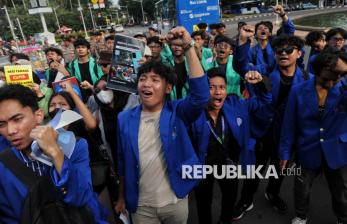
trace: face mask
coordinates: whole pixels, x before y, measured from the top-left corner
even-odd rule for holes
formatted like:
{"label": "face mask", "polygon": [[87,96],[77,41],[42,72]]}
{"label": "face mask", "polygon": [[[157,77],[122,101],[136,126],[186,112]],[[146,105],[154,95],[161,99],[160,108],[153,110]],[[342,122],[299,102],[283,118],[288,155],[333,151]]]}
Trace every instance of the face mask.
{"label": "face mask", "polygon": [[62,109],[62,111],[66,111],[63,109],[58,107],[59,108],[55,108],[53,111],[49,112],[48,111],[48,115],[51,116],[49,117],[53,119],[57,113],[58,113],[60,109]]}
{"label": "face mask", "polygon": [[1,80],[0,81],[0,88],[4,86],[6,84],[5,81]]}
{"label": "face mask", "polygon": [[99,99],[101,103],[106,104],[110,104],[112,102],[114,97],[113,92],[112,90],[102,90],[97,94],[96,95],[98,99]]}

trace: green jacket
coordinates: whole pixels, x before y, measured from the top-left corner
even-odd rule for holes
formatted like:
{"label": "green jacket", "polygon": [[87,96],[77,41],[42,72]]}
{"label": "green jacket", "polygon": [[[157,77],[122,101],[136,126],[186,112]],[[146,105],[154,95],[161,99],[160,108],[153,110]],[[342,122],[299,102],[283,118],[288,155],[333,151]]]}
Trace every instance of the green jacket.
{"label": "green jacket", "polygon": [[[228,59],[226,70],[227,88],[227,94],[235,94],[241,97],[242,96],[240,90],[240,75],[235,71],[234,70],[232,64],[233,57],[231,54]],[[208,69],[217,67],[219,66],[216,60],[212,61],[208,66]]]}
{"label": "green jacket", "polygon": [[209,69],[209,65],[213,60],[213,54],[212,49],[203,47],[202,50],[202,56],[201,61],[200,61],[203,68],[205,72]]}
{"label": "green jacket", "polygon": [[[93,81],[92,85],[94,85],[98,79],[102,77],[103,75],[103,73],[100,66],[97,64],[96,63],[93,57],[90,57],[89,62],[89,70],[91,75],[92,83]],[[76,59],[70,62],[68,68],[68,70],[71,75],[71,76],[75,76],[79,82],[83,82],[82,77],[80,72],[78,63],[78,59],[76,57]]]}

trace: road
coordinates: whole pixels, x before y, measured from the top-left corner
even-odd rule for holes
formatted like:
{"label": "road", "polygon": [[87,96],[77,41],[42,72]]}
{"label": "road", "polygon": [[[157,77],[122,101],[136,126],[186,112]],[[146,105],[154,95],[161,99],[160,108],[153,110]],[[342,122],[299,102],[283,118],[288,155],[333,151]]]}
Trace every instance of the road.
{"label": "road", "polygon": [[[238,21],[244,21],[250,24],[254,24],[260,21],[264,21],[267,20],[271,21],[275,23],[276,19],[276,15],[273,13],[265,13],[261,14],[258,14],[239,16],[229,19],[222,19],[222,22],[226,24],[227,28],[227,32],[226,35],[230,37],[234,37],[237,33],[237,25]],[[294,11],[288,12],[288,13],[292,19],[296,19],[298,18],[307,16],[333,12],[347,11],[347,6],[345,7],[337,8],[328,8],[320,9],[306,10]],[[144,32],[148,31],[148,27],[138,26],[134,26],[136,27],[126,27],[125,30],[124,34],[126,35],[130,35],[131,36],[138,32]],[[274,27],[274,32],[276,31],[276,27]]]}

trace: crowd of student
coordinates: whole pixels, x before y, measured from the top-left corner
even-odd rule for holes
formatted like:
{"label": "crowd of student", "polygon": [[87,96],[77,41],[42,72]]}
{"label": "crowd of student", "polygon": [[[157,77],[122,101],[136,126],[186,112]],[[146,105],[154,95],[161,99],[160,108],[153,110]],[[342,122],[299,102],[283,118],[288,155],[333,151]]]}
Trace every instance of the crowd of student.
{"label": "crowd of student", "polygon": [[[62,213],[70,210],[85,217],[95,217],[82,220],[69,213],[68,217],[80,223],[108,223],[107,217],[114,213],[115,219],[127,210],[130,214],[133,223],[163,223],[182,224],[188,222],[188,196],[194,192],[196,200],[199,224],[212,224],[212,203],[214,182],[218,182],[222,196],[219,223],[233,223],[255,207],[254,197],[261,179],[245,179],[238,202],[238,179],[216,179],[212,174],[203,179],[182,179],[182,165],[236,165],[274,165],[279,173],[294,161],[302,170],[301,175],[295,176],[294,193],[295,217],[291,224],[308,224],[310,190],[315,177],[323,171],[326,177],[332,200],[332,207],[338,223],[347,223],[347,86],[346,80],[347,68],[346,30],[334,27],[326,33],[313,31],[306,36],[306,44],[312,47],[306,66],[303,60],[305,40],[295,35],[295,27],[281,5],[274,6],[274,12],[282,18],[282,26],[274,36],[272,22],[262,21],[253,26],[240,21],[237,36],[230,38],[225,35],[226,28],[225,24],[198,24],[199,30],[189,34],[183,27],[176,27],[165,36],[160,36],[155,28],[150,28],[148,35],[137,33],[134,37],[145,42],[146,48],[138,74],[136,95],[107,88],[107,77],[111,64],[114,36],[101,37],[97,33],[91,43],[84,39],[71,40],[66,38],[62,48],[50,47],[45,49],[48,67],[44,75],[33,72],[34,82],[29,88],[19,85],[7,85],[2,67],[0,71],[0,223],[35,223],[35,218],[47,223],[71,223],[58,219],[56,209],[42,202],[48,195],[42,193],[50,189],[55,200],[68,206]],[[71,156],[64,155],[57,142],[58,134],[53,128],[46,125],[61,109],[77,111],[84,118],[63,128],[76,134],[76,145]],[[277,212],[284,213],[288,210],[286,203],[279,195],[284,176],[270,178],[264,196]],[[49,166],[34,159],[30,155],[33,139],[37,142],[44,154],[52,160],[53,165]],[[62,92],[53,92],[52,82],[76,76],[82,93],[80,97],[69,82],[61,82]],[[19,53],[10,55],[10,64],[30,64],[29,56]],[[107,188],[110,201],[100,200],[99,196]],[[115,211],[108,211],[103,207],[110,202]],[[33,179],[43,185],[27,185]]]}

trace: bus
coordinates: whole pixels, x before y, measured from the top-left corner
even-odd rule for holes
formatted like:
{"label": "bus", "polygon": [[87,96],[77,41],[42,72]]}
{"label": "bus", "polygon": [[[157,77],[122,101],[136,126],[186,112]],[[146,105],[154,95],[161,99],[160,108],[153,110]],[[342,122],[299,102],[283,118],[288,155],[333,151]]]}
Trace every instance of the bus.
{"label": "bus", "polygon": [[236,2],[238,3],[228,1],[224,1],[223,4],[223,13],[228,14],[256,14],[260,13],[260,9],[262,6],[262,1],[258,1],[248,0],[249,1]]}

